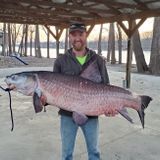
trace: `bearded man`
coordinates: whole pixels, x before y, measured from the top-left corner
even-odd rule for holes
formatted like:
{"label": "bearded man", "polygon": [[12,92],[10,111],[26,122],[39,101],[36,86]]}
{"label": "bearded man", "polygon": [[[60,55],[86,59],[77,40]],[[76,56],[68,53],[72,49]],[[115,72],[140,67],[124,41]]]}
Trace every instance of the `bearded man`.
{"label": "bearded man", "polygon": [[[54,66],[53,71],[59,73],[70,75],[75,75],[79,76],[82,71],[90,64],[94,61],[96,64],[98,68],[99,72],[101,76],[101,83],[109,84],[109,79],[104,59],[95,52],[87,47],[87,37],[86,26],[83,24],[79,23],[75,23],[70,25],[69,32],[69,37],[70,43],[72,46],[65,54],[57,58],[54,64]],[[79,125],[74,122],[72,116],[72,112],[67,111],[60,109],[59,113],[61,118],[61,127],[60,127],[62,146],[62,160],[72,160],[73,158],[73,152],[75,143],[76,135],[79,127],[80,128],[81,128],[84,135],[85,140],[87,148],[88,155],[88,159],[91,160],[100,160],[100,155],[98,147],[98,137],[99,129],[98,116],[88,116],[88,119],[86,123],[82,125]],[[111,113],[111,115],[114,114],[115,113]]]}

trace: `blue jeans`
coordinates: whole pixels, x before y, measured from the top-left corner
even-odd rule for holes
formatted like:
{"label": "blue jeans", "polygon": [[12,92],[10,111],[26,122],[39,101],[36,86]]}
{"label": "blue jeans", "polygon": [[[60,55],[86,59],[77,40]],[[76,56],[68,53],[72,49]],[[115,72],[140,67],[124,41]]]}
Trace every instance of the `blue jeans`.
{"label": "blue jeans", "polygon": [[91,160],[100,160],[100,154],[98,148],[98,135],[99,127],[98,118],[89,118],[85,125],[79,126],[73,121],[72,117],[61,115],[61,131],[62,149],[62,160],[72,160],[73,158],[73,153],[75,142],[76,135],[79,127],[81,128],[84,135],[87,148],[88,155],[88,159]]}

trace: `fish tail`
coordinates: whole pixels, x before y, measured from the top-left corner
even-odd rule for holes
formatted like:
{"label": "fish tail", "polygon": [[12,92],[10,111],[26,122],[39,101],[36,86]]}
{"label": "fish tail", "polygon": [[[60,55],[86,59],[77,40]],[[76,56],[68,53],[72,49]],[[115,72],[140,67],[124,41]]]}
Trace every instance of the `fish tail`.
{"label": "fish tail", "polygon": [[141,97],[141,108],[137,111],[140,118],[141,123],[143,128],[144,128],[144,122],[145,124],[144,119],[145,115],[144,111],[148,106],[150,102],[152,99],[150,96],[143,95],[139,97]]}

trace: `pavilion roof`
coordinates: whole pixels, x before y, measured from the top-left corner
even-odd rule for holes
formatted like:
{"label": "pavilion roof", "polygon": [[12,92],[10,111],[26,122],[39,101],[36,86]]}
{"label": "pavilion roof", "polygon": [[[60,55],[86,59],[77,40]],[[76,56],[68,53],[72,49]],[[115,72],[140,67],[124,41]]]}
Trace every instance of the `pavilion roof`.
{"label": "pavilion roof", "polygon": [[30,24],[52,25],[62,28],[68,27],[69,24],[73,22],[82,22],[87,25],[91,25],[110,22],[129,20],[160,16],[160,0],[86,0],[29,0],[0,0],[0,22]]}

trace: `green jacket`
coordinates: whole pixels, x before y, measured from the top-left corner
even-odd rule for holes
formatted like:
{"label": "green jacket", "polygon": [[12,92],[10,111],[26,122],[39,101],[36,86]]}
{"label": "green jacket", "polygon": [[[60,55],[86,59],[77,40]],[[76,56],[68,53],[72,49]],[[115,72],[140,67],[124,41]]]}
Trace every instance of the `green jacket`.
{"label": "green jacket", "polygon": [[[85,65],[81,65],[76,58],[73,52],[71,47],[64,55],[62,55],[55,60],[53,70],[55,72],[70,75],[80,75],[80,74],[86,67],[86,66],[90,64],[91,62],[96,61],[101,75],[102,80],[101,84],[102,83],[108,84],[109,83],[109,79],[105,63],[105,61],[102,57],[97,54],[93,50],[86,48],[87,52],[87,56],[86,61],[84,64]],[[72,112],[67,111],[60,109],[59,114],[68,115],[68,116],[72,116]]]}

